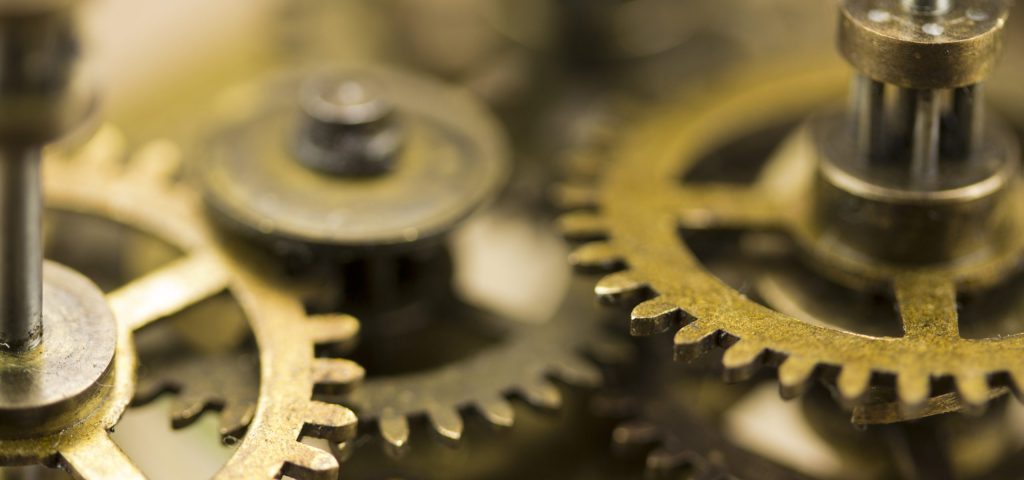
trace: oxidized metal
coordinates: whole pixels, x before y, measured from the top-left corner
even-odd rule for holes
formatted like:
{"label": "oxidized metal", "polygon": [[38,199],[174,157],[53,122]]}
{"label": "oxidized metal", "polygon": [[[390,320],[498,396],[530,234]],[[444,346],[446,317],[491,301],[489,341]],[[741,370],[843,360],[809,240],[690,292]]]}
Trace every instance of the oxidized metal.
{"label": "oxidized metal", "polygon": [[807,321],[754,302],[708,273],[678,235],[678,229],[741,228],[800,232],[808,209],[806,192],[814,177],[814,159],[798,141],[785,144],[753,185],[681,183],[677,180],[710,148],[742,132],[790,122],[841,97],[845,71],[796,69],[776,73],[759,70],[739,73],[717,83],[717,88],[658,107],[623,135],[609,152],[609,161],[595,185],[567,184],[562,195],[568,206],[588,209],[564,216],[561,223],[569,237],[597,240],[579,247],[570,258],[579,267],[621,270],[598,281],[597,294],[606,301],[634,302],[648,298],[633,309],[631,327],[634,334],[650,334],[679,327],[674,339],[678,357],[686,358],[717,345],[727,348],[723,361],[730,379],[746,378],[766,363],[778,364],[781,389],[789,395],[801,393],[815,373],[834,380],[840,396],[849,401],[861,399],[874,379],[893,376],[900,402],[910,410],[921,407],[932,392],[932,381],[951,377],[963,402],[971,406],[988,403],[990,387],[1008,380],[1011,387],[1024,383],[1018,360],[1024,351],[1021,334],[968,340],[958,335],[956,295],[958,288],[989,284],[1014,268],[1021,253],[1019,242],[1002,257],[967,265],[875,268],[864,264],[843,265],[843,269],[882,283],[897,300],[904,336],[870,336]]}
{"label": "oxidized metal", "polygon": [[44,266],[42,319],[45,325],[39,347],[21,353],[0,355],[0,377],[3,381],[3,388],[0,392],[0,438],[22,438],[56,432],[74,422],[83,414],[88,415],[94,398],[101,399],[110,393],[109,377],[112,373],[117,339],[117,326],[100,290],[86,278],[70,269],[49,261]]}
{"label": "oxidized metal", "polygon": [[424,414],[435,433],[448,442],[458,442],[463,436],[465,411],[476,411],[487,423],[500,427],[511,427],[515,420],[509,397],[516,395],[535,407],[553,409],[562,406],[562,395],[552,378],[577,386],[596,387],[603,382],[602,372],[583,354],[588,353],[606,362],[616,360],[610,352],[621,352],[624,346],[602,329],[601,316],[589,302],[581,302],[580,298],[589,288],[589,281],[575,281],[558,312],[542,324],[526,324],[509,321],[500,322],[506,330],[498,342],[467,358],[432,369],[400,375],[369,377],[363,385],[349,394],[332,399],[355,409],[361,422],[375,423],[387,445],[397,452],[409,442],[409,420]]}
{"label": "oxidized metal", "polygon": [[875,80],[908,88],[929,89],[962,87],[978,83],[988,76],[995,67],[1003,45],[1002,32],[1009,13],[1010,2],[1003,0],[955,0],[951,7],[934,11],[924,11],[905,8],[902,0],[845,0],[842,4],[839,27],[839,48],[844,57],[857,69]]}
{"label": "oxidized metal", "polygon": [[351,316],[335,315],[309,318],[292,292],[295,287],[273,272],[257,269],[256,254],[240,246],[228,254],[204,220],[199,195],[172,180],[180,159],[176,148],[161,141],[141,150],[124,170],[117,162],[121,159],[121,143],[116,132],[107,127],[71,158],[54,158],[44,163],[48,208],[115,220],[170,242],[184,252],[184,257],[130,282],[106,296],[118,322],[118,342],[109,395],[97,402],[92,414],[56,434],[3,442],[0,453],[4,464],[54,463],[82,478],[142,478],[142,474],[111,440],[106,432],[113,427],[133,394],[135,358],[131,332],[225,290],[231,293],[246,313],[259,349],[260,394],[246,435],[217,478],[273,478],[283,475],[299,478],[331,478],[337,474],[337,460],[328,452],[298,442],[303,436],[317,437],[340,443],[353,436],[356,424],[354,415],[347,408],[311,400],[313,388],[344,388],[361,380],[362,368],[344,359],[315,357],[314,346],[350,343],[359,326]]}
{"label": "oxidized metal", "polygon": [[[355,251],[402,249],[436,240],[490,199],[503,184],[509,168],[503,137],[493,119],[475,99],[457,88],[395,70],[368,66],[334,68],[288,74],[245,88],[227,96],[218,119],[222,125],[203,151],[204,160],[196,163],[208,205],[226,225],[280,251],[305,253],[308,249]],[[297,102],[302,82],[327,76],[344,85],[344,79],[375,84],[394,109],[394,120],[401,128],[402,139],[386,139],[402,145],[383,149],[397,155],[393,167],[371,169],[372,176],[352,175],[348,168],[335,173],[324,173],[323,160],[311,157],[306,140],[301,151],[292,150],[295,131],[310,122],[297,121]],[[336,148],[347,148],[344,142],[333,142]],[[370,143],[355,141],[356,146],[368,147]]]}

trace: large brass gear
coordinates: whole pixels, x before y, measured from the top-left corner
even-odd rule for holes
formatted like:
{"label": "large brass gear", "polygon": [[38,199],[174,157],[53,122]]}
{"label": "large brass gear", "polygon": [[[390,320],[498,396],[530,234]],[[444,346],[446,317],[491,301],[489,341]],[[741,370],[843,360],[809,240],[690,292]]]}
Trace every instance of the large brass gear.
{"label": "large brass gear", "polygon": [[183,252],[184,257],[134,280],[106,295],[121,328],[114,387],[114,400],[103,403],[103,411],[110,412],[83,423],[53,439],[30,439],[20,443],[4,443],[2,456],[17,463],[54,462],[81,478],[142,478],[142,474],[108,437],[106,430],[112,429],[133,392],[135,359],[131,332],[223,291],[231,293],[246,314],[259,351],[259,396],[248,430],[234,454],[216,478],[335,478],[339,462],[328,452],[300,442],[303,437],[315,437],[341,443],[355,435],[356,417],[348,408],[312,400],[313,389],[342,390],[360,381],[364,372],[357,364],[341,358],[318,358],[313,349],[318,345],[350,344],[358,330],[358,321],[346,315],[308,316],[294,291],[295,286],[274,272],[260,268],[251,251],[221,241],[205,220],[199,195],[174,179],[180,164],[180,151],[169,141],[157,141],[146,145],[123,166],[123,141],[115,129],[105,126],[88,143],[70,153],[55,155],[44,163],[46,199],[48,209],[108,219],[169,242]]}
{"label": "large brass gear", "polygon": [[853,403],[863,399],[870,386],[883,379],[894,380],[895,394],[906,412],[920,411],[935,393],[938,381],[952,379],[961,404],[977,407],[987,404],[995,386],[1024,387],[1020,358],[1024,351],[1024,336],[1017,334],[963,339],[957,327],[957,293],[996,281],[1014,269],[1020,254],[1020,235],[990,260],[938,269],[867,267],[858,272],[894,297],[904,332],[902,336],[868,335],[818,323],[755,302],[711,274],[682,239],[680,230],[732,229],[782,231],[800,242],[805,226],[800,219],[807,206],[801,203],[810,161],[798,132],[779,148],[750,187],[724,183],[694,183],[680,180],[710,149],[758,129],[797,122],[813,111],[841,100],[848,72],[826,58],[814,67],[805,64],[746,69],[694,88],[692,92],[649,110],[621,133],[613,144],[577,167],[577,178],[560,189],[559,198],[571,212],[561,218],[561,228],[568,237],[586,242],[570,256],[576,267],[616,271],[600,279],[595,292],[604,301],[633,303],[630,331],[642,336],[678,328],[673,339],[678,358],[688,358],[717,346],[726,348],[723,359],[727,378],[743,380],[764,365],[776,365],[783,395],[800,395],[815,375],[831,381],[842,400]]}

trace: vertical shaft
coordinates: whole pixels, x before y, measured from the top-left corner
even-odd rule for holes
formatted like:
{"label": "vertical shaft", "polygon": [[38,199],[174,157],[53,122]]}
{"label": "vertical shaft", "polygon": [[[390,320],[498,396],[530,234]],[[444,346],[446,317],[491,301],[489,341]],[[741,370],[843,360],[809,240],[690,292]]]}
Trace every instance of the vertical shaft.
{"label": "vertical shaft", "polygon": [[927,188],[934,187],[938,178],[940,145],[939,141],[940,123],[939,103],[935,90],[919,90],[917,94],[915,118],[911,156],[911,184],[916,187]]}
{"label": "vertical shaft", "polygon": [[39,148],[6,147],[0,153],[0,231],[0,350],[17,351],[29,349],[37,344],[42,334],[42,276],[41,211],[42,207],[40,178]]}
{"label": "vertical shaft", "polygon": [[923,14],[938,15],[948,12],[952,6],[953,0],[902,0],[902,5],[904,9],[911,12]]}
{"label": "vertical shaft", "polygon": [[867,164],[881,157],[884,145],[882,137],[883,117],[885,111],[884,96],[885,87],[883,83],[875,81],[863,75],[855,75],[854,80],[854,106],[858,157]]}
{"label": "vertical shaft", "polygon": [[982,99],[982,87],[979,83],[971,86],[954,89],[953,94],[953,112],[958,121],[958,144],[960,149],[959,153],[966,157],[977,150],[978,145],[982,140],[984,125],[984,103]]}

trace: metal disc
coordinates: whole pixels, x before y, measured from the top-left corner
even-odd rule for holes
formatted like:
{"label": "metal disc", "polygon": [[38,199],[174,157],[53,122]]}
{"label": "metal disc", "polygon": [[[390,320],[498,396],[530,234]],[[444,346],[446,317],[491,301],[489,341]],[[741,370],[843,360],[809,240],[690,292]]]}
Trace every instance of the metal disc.
{"label": "metal disc", "polygon": [[79,273],[54,262],[46,262],[44,266],[43,301],[43,335],[39,346],[29,352],[18,354],[0,354],[0,382],[5,387],[0,390],[0,437],[11,438],[38,433],[38,427],[52,423],[61,423],[61,418],[73,411],[89,405],[88,398],[97,390],[111,370],[117,342],[117,325],[101,291],[90,281]]}
{"label": "metal disc", "polygon": [[294,155],[294,142],[302,117],[297,103],[302,82],[324,71],[290,73],[230,94],[218,110],[218,125],[223,125],[206,144],[197,163],[209,207],[228,225],[274,245],[359,249],[405,248],[443,235],[493,196],[503,183],[510,168],[504,139],[491,115],[473,97],[459,89],[418,76],[380,67],[330,68],[330,75],[370,80],[379,86],[395,109],[395,114],[406,138],[392,169],[383,174],[371,176],[329,174],[304,165]]}

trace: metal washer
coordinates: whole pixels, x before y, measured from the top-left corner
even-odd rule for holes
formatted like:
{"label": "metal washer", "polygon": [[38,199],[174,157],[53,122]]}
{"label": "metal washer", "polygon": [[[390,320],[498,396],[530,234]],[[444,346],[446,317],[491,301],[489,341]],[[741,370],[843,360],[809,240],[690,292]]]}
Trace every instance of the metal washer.
{"label": "metal washer", "polygon": [[[201,149],[197,169],[209,208],[228,226],[281,250],[328,249],[350,251],[406,249],[441,237],[497,193],[510,172],[506,141],[492,115],[468,92],[430,79],[384,67],[359,66],[286,73],[228,94],[213,119],[220,126]],[[377,176],[332,175],[305,166],[294,156],[293,143],[302,118],[297,101],[302,82],[323,74],[372,80],[385,92],[407,137],[392,170]]]}
{"label": "metal washer", "polygon": [[79,273],[54,262],[46,262],[44,266],[43,303],[43,335],[38,347],[27,353],[14,355],[0,355],[0,377],[4,386],[0,391],[0,438],[20,438],[26,435],[35,435],[62,427],[70,420],[77,417],[79,411],[90,406],[88,399],[100,393],[105,382],[111,371],[117,345],[117,325],[101,291],[90,281]]}

